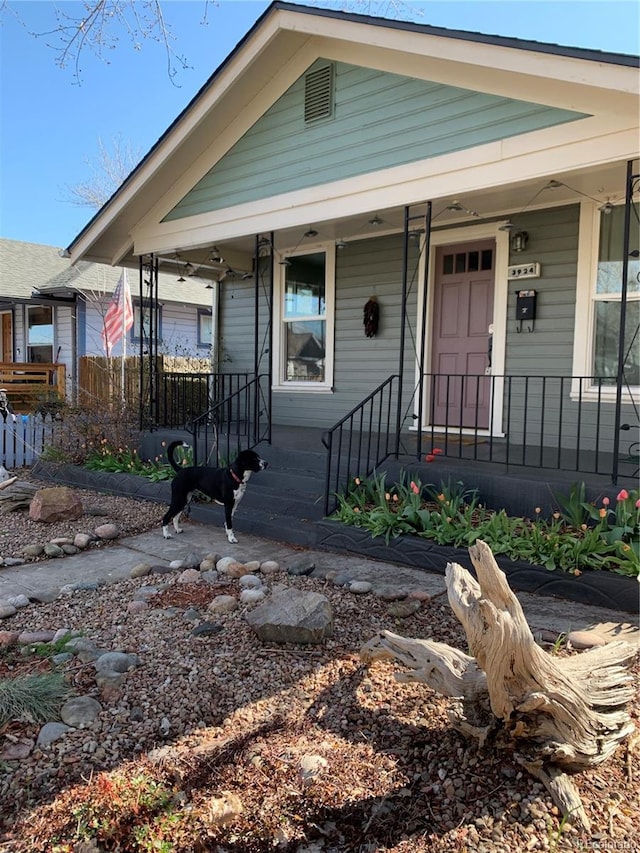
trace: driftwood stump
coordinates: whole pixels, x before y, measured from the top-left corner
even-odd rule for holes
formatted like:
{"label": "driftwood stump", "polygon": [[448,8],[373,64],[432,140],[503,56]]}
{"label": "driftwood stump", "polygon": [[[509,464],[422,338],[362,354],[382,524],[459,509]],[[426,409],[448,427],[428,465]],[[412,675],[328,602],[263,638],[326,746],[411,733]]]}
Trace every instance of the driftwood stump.
{"label": "driftwood stump", "polygon": [[0,483],[0,515],[14,511],[19,509],[28,508],[38,488],[27,481],[20,480],[16,477],[12,477]]}
{"label": "driftwood stump", "polygon": [[469,549],[478,580],[458,564],[447,564],[445,576],[450,605],[465,629],[472,657],[440,642],[404,638],[385,630],[361,647],[362,660],[396,659],[410,669],[395,676],[400,681],[423,682],[436,691],[455,700],[448,713],[452,725],[466,735],[474,737],[481,748],[501,729],[515,746],[515,759],[546,786],[557,806],[568,819],[590,829],[576,786],[567,774],[598,765],[610,757],[618,745],[635,730],[626,706],[633,694],[632,678],[625,666],[635,653],[635,648],[621,640],[570,658],[554,657],[536,644],[519,602],[511,590],[488,545],[481,541]]}

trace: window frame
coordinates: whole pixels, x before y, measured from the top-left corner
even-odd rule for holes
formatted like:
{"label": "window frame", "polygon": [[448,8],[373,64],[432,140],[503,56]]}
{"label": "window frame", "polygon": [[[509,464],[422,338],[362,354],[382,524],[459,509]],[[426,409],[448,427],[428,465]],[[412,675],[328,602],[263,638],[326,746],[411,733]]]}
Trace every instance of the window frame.
{"label": "window frame", "polygon": [[213,328],[211,324],[210,336],[210,340],[208,341],[203,340],[202,335],[202,319],[207,316],[212,322],[212,317],[213,313],[211,308],[206,308],[198,307],[197,312],[197,349],[211,349],[213,338]]}
{"label": "window frame", "polygon": [[[142,309],[139,299],[137,300],[132,300],[133,319],[133,323],[129,331],[131,343],[137,344],[141,344],[140,333],[140,313]],[[158,325],[156,337],[159,344],[162,342],[162,305],[158,305]]]}
{"label": "window frame", "polygon": [[[333,393],[335,325],[335,244],[331,242],[307,244],[304,248],[277,252],[274,280],[274,314],[272,370],[273,374],[272,389],[276,391],[283,391],[301,393]],[[310,318],[300,317],[285,319],[284,305],[286,280],[286,264],[281,263],[289,258],[321,253],[325,254],[325,374],[323,382],[304,380],[286,380],[287,355],[285,349],[286,345],[285,324],[295,320],[303,321]]]}
{"label": "window frame", "polygon": [[[573,377],[594,377],[596,305],[598,301],[622,301],[619,294],[596,294],[600,244],[600,222],[603,215],[597,203],[589,200],[582,200],[580,206],[580,215],[576,285],[576,300],[574,334]],[[573,379],[571,391],[571,399],[615,404],[617,391],[615,384],[599,386],[591,382],[587,386],[578,378]],[[622,403],[632,403],[640,392],[640,386],[624,387],[622,389]],[[640,300],[640,292],[636,291],[627,293],[627,302]]]}
{"label": "window frame", "polygon": [[[25,325],[25,333],[26,353],[27,363],[53,363],[56,343],[55,312],[54,305],[36,304],[27,304],[26,308]],[[46,310],[50,311],[51,323],[46,325],[51,327],[51,343],[30,343],[31,323],[31,311]],[[51,357],[48,361],[36,362],[32,360],[32,350],[41,347],[48,347],[51,351]]]}

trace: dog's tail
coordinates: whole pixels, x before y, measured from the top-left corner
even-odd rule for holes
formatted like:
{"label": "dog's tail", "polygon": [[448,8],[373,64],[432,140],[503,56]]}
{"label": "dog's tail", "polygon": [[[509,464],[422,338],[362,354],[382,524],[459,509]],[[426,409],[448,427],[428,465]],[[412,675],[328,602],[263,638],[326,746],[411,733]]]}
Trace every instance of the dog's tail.
{"label": "dog's tail", "polygon": [[174,453],[177,447],[182,447],[187,448],[189,445],[182,441],[173,441],[167,448],[167,457],[169,462],[171,466],[176,472],[180,472],[183,468],[177,462],[174,457]]}

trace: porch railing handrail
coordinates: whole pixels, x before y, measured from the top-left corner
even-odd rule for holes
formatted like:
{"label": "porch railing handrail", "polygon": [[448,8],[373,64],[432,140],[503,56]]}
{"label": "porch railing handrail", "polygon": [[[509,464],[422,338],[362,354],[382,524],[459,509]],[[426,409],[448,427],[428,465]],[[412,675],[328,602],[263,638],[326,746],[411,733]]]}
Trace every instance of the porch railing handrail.
{"label": "porch railing handrail", "polygon": [[322,442],[327,450],[324,497],[324,514],[328,516],[337,504],[336,494],[347,489],[354,472],[359,476],[368,476],[392,454],[397,454],[396,425],[397,392],[393,386],[400,378],[398,374],[392,374],[329,429],[323,433]]}
{"label": "porch railing handrail", "polygon": [[[615,430],[613,400],[605,393],[608,387],[613,393],[612,377],[588,375],[510,374],[452,374],[424,373],[423,382],[427,402],[425,408],[427,423],[418,431],[417,454],[419,459],[425,435],[438,445],[446,456],[485,462],[497,462],[508,466],[545,468],[608,475],[615,484],[620,463],[634,462],[628,450],[638,438],[638,403],[629,388],[628,419],[619,428],[629,434],[614,441]],[[484,397],[487,401],[488,423],[481,422],[477,402]]]}
{"label": "porch railing handrail", "polygon": [[222,459],[228,463],[232,454],[242,449],[251,449],[262,441],[271,441],[271,424],[270,395],[264,385],[269,379],[269,374],[259,374],[215,404],[206,411],[184,426],[193,435],[193,446],[194,464],[198,465],[203,453],[206,464],[211,464],[211,454],[214,450],[216,455],[215,464],[219,465]]}

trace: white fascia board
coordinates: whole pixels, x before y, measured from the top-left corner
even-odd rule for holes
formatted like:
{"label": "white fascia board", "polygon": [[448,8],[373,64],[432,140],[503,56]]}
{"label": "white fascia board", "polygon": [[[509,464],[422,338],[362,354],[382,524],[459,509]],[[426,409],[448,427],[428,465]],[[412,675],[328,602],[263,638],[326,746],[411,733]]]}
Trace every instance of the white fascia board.
{"label": "white fascia board", "polygon": [[[382,209],[473,192],[536,179],[545,180],[556,174],[631,159],[638,156],[638,133],[636,127],[617,129],[609,133],[609,123],[601,119],[587,119],[569,125],[528,134],[528,146],[524,141],[514,147],[511,139],[491,143],[472,149],[335,182],[165,223],[148,224],[134,232],[136,254],[207,245],[213,240],[231,239],[261,232],[297,226],[302,221],[320,222]],[[575,124],[587,124],[590,128],[588,135],[574,133]]]}
{"label": "white fascia board", "polygon": [[[566,63],[580,63],[580,74],[571,67],[557,67],[557,72],[566,75],[558,77],[547,73],[553,56],[510,50],[517,55],[518,63],[509,68],[473,62],[476,56],[467,42],[462,56],[454,60],[453,53],[443,58],[429,53],[410,54],[405,51],[371,50],[367,45],[353,44],[327,39],[318,44],[318,53],[325,58],[427,81],[545,105],[589,114],[600,113],[608,114],[631,108],[637,103],[639,84],[637,69],[582,61],[559,56]],[[595,65],[598,73],[587,77],[581,70],[585,64],[590,66]]]}
{"label": "white fascia board", "polygon": [[459,38],[400,29],[381,27],[348,21],[339,21],[319,16],[300,16],[288,11],[284,16],[284,26],[289,25],[288,17],[292,16],[290,27],[335,44],[346,43],[349,57],[369,56],[368,66],[378,51],[395,52],[415,76],[415,70],[430,64],[435,74],[440,67],[443,75],[442,81],[461,86],[458,69],[467,81],[485,77],[497,79],[504,77],[505,73],[526,76],[554,83],[572,83],[578,86],[617,92],[638,93],[639,85],[637,68],[596,61],[530,49],[521,49]]}

